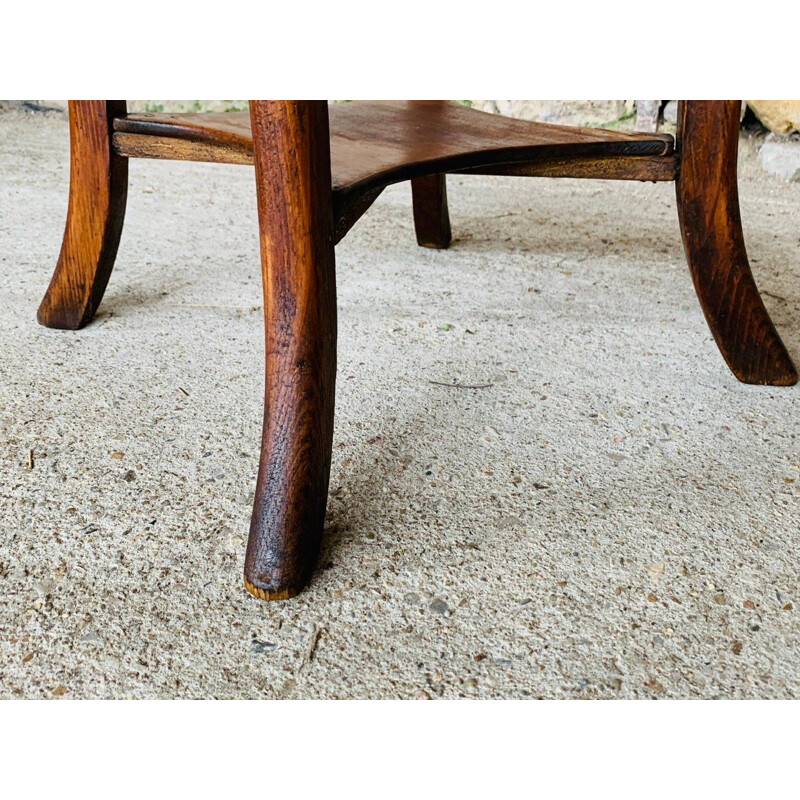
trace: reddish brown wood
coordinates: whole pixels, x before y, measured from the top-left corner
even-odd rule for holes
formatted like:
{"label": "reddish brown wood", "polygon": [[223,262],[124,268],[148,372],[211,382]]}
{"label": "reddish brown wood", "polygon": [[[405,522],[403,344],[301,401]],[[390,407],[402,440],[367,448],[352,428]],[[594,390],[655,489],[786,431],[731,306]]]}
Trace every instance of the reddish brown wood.
{"label": "reddish brown wood", "polygon": [[451,241],[451,231],[447,200],[446,185],[446,174],[440,173],[413,179],[411,183],[414,221],[417,241],[420,246],[441,249],[447,248]]}
{"label": "reddish brown wood", "polygon": [[[252,140],[245,143],[229,142],[220,130],[214,128],[215,138],[210,141],[200,137],[196,139],[185,139],[169,134],[179,129],[168,129],[168,133],[164,135],[147,132],[130,133],[117,131],[113,135],[114,151],[121,155],[132,158],[141,158],[253,165]],[[192,113],[191,116],[207,116]],[[120,124],[127,124],[124,120],[119,120]]]}
{"label": "reddish brown wood", "polygon": [[333,196],[334,222],[334,244],[338,243],[358,220],[364,214],[383,191],[383,186],[374,190],[346,198],[339,194]]}
{"label": "reddish brown wood", "polygon": [[765,308],[752,275],[745,248],[739,209],[736,168],[739,136],[740,101],[684,101],[679,108],[678,147],[681,162],[680,173],[676,184],[678,212],[686,256],[699,299],[712,333],[727,364],[741,382],[758,384],[791,385],[797,381],[797,372]]}
{"label": "reddish brown wood", "polygon": [[264,420],[261,457],[245,565],[245,586],[250,593],[262,599],[286,599],[302,589],[314,565],[321,540],[327,500],[332,444],[336,358],[336,304],[331,183],[327,105],[324,101],[251,101],[264,294],[266,352]]}
{"label": "reddish brown wood", "polygon": [[336,314],[334,246],[389,183],[411,179],[418,241],[429,246],[446,246],[450,239],[445,172],[651,180],[677,180],[678,209],[687,257],[703,310],[726,361],[741,381],[790,385],[798,376],[760,300],[745,253],[737,196],[738,103],[689,101],[679,111],[679,148],[675,153],[671,137],[546,125],[483,114],[449,102],[347,103],[328,107],[324,101],[252,101],[250,115],[126,115],[123,101],[75,101],[70,103],[72,155],[69,210],[61,257],[38,316],[43,325],[76,328],[86,323],[97,308],[112,269],[123,221],[127,183],[127,155],[255,164],[265,302],[265,401],[262,449],[245,568],[245,588],[261,599],[285,599],[297,593],[309,577],[321,542],[330,470],[336,361]]}
{"label": "reddish brown wood", "polygon": [[456,171],[462,174],[471,174],[540,177],[561,177],[612,180],[631,180],[653,182],[673,181],[677,178],[679,161],[675,154],[656,156],[545,157],[519,164],[502,164]]}
{"label": "reddish brown wood", "polygon": [[[504,164],[518,164],[550,158],[664,156],[673,152],[673,138],[667,135],[625,132],[547,124],[489,114],[454,103],[435,101],[359,101],[330,105],[332,183],[334,192],[359,193],[429,174]],[[115,148],[127,156],[251,163],[253,146],[249,115],[240,113],[212,114],[135,114],[115,121]]]}
{"label": "reddish brown wood", "polygon": [[[336,241],[342,238],[384,187],[392,183],[455,171],[646,180],[673,180],[675,173],[672,137],[546,124],[491,115],[448,101],[359,101],[330,105],[332,184],[334,198]],[[134,114],[115,121],[114,147],[124,156],[252,164],[253,150],[250,116],[245,113]],[[434,192],[430,204],[442,230],[430,243],[444,240],[444,221]]]}
{"label": "reddish brown wood", "polygon": [[126,101],[69,101],[71,155],[69,201],[66,225],[59,259],[48,289],[38,311],[38,320],[43,325],[54,328],[79,329],[91,320],[102,298],[114,264],[123,225],[127,194],[128,160],[114,152],[111,142],[113,119],[126,113]]}

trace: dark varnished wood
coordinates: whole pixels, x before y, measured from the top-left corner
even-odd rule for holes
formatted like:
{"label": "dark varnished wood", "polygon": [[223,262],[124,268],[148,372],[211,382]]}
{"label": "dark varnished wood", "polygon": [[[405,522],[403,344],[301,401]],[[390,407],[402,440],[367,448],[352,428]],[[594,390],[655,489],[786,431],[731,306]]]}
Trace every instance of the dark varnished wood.
{"label": "dark varnished wood", "polygon": [[38,321],[49,328],[79,329],[91,320],[102,298],[114,264],[122,230],[127,196],[128,160],[114,152],[111,141],[113,120],[126,114],[126,101],[69,101],[71,159],[68,213],[59,259],[48,289],[38,309]]}
{"label": "dark varnished wood", "polygon": [[439,249],[447,248],[450,244],[452,236],[447,202],[446,183],[446,174],[440,173],[413,179],[411,183],[414,221],[417,241],[420,246]]}
{"label": "dark varnished wood", "polygon": [[740,101],[684,101],[679,108],[678,148],[681,161],[680,173],[676,185],[678,213],[686,256],[700,303],[717,344],[729,367],[741,382],[756,384],[791,385],[797,381],[797,372],[765,308],[752,275],[745,248],[739,209],[736,168],[739,136]]}
{"label": "dark varnished wood", "polygon": [[[427,174],[506,163],[518,163],[550,156],[661,156],[673,152],[672,136],[572,127],[512,119],[478,111],[455,103],[436,101],[358,101],[329,105],[333,191],[373,188]],[[246,113],[225,113],[133,114],[115,121],[115,146],[122,155],[149,157],[147,140],[153,137],[162,140],[161,149],[153,157],[186,160],[206,160],[252,164],[253,150],[250,120]],[[198,144],[207,149],[199,153],[195,148]]]}
{"label": "dark varnished wood", "polygon": [[546,125],[493,116],[441,101],[327,104],[323,101],[251,101],[250,114],[125,115],[124,103],[113,101],[71,102],[72,165],[69,213],[60,260],[39,313],[40,322],[56,327],[79,327],[90,319],[100,301],[114,261],[124,215],[128,156],[255,164],[265,303],[265,399],[261,457],[245,565],[245,587],[261,599],[285,599],[299,592],[311,573],[321,543],[330,471],[336,361],[336,313],[334,247],[389,183],[411,179],[417,240],[425,246],[447,247],[450,236],[445,173],[515,175],[661,181],[676,179],[679,214],[687,257],[700,301],[718,345],[735,375],[746,382],[790,384],[798,377],[761,301],[746,258],[740,223],[735,171],[738,137],[738,104],[721,101],[684,103],[679,114],[679,147],[675,153],[671,137]]}
{"label": "dark varnished wood", "polygon": [[[343,221],[355,216],[349,207],[360,208],[374,192],[390,184],[433,174],[466,170],[515,175],[529,161],[537,165],[540,174],[558,175],[576,159],[581,159],[581,177],[605,177],[614,169],[620,178],[625,167],[610,162],[636,159],[634,180],[663,180],[665,169],[674,176],[674,169],[659,163],[661,157],[670,158],[674,143],[669,135],[644,134],[547,124],[507,118],[482,112],[452,102],[432,101],[357,102],[332,104],[329,108],[331,139],[332,188],[337,209],[337,230],[341,230]],[[213,161],[244,164],[252,163],[252,139],[249,115],[240,113],[180,114],[134,114],[115,121],[114,144],[117,152],[125,156]]]}
{"label": "dark varnished wood", "polygon": [[367,210],[383,191],[383,187],[378,188],[349,198],[344,198],[340,195],[333,195],[334,229],[334,243],[338,243]]}
{"label": "dark varnished wood", "polygon": [[336,306],[333,227],[327,109],[325,101],[251,101],[263,279],[266,352],[264,421],[260,464],[245,564],[245,586],[250,593],[262,599],[286,599],[302,589],[313,567],[321,540],[326,508],[332,445],[336,359]]}
{"label": "dark varnished wood", "polygon": [[673,181],[677,178],[679,163],[678,157],[673,153],[661,156],[634,156],[618,157],[614,156],[584,157],[547,157],[530,161],[520,164],[507,164],[458,170],[457,173],[470,174],[539,177],[582,178],[612,180],[631,180],[653,182]]}

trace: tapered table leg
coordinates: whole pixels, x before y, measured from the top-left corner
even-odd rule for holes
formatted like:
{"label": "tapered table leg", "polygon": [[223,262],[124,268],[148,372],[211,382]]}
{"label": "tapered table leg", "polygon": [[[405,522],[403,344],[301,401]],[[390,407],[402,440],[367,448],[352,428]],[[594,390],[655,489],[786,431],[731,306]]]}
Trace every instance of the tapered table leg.
{"label": "tapered table leg", "polygon": [[336,304],[329,138],[327,104],[323,101],[251,101],[263,278],[266,345],[265,395],[262,449],[245,566],[245,586],[250,593],[262,599],[284,599],[295,595],[307,582],[320,546],[326,508],[332,445],[336,359]]}
{"label": "tapered table leg", "polygon": [[123,226],[127,195],[128,159],[115,154],[112,148],[112,119],[126,114],[126,101],[69,101],[71,156],[68,215],[59,259],[48,289],[38,311],[38,319],[41,324],[51,328],[79,329],[90,321],[101,301],[114,265]]}
{"label": "tapered table leg", "polygon": [[741,225],[737,184],[737,160],[740,114],[740,101],[683,101],[679,109],[678,132],[678,147],[681,159],[680,173],[676,184],[678,212],[686,256],[700,303],[717,344],[730,369],[741,382],[756,384],[791,385],[797,381],[797,372],[765,308],[755,283],[747,257]]}

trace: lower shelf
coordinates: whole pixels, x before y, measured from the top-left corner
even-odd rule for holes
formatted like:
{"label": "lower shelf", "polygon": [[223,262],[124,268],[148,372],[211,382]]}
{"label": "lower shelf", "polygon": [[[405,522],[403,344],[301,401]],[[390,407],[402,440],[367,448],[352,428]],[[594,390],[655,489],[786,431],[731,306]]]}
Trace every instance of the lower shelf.
{"label": "lower shelf", "polygon": [[[655,180],[673,180],[676,170],[672,136],[563,126],[505,118],[444,101],[356,101],[329,106],[333,192],[362,196],[396,182],[438,172],[459,172]],[[123,156],[253,164],[253,149],[249,113],[211,114],[137,114],[115,119],[114,147]]]}

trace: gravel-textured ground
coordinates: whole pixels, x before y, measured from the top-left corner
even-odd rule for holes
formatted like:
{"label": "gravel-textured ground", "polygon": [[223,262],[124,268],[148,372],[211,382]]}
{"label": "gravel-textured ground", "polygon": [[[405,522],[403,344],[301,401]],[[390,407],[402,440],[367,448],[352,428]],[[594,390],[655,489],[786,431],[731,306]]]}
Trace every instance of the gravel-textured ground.
{"label": "gravel-textured ground", "polygon": [[[78,333],[38,327],[34,314],[58,255],[68,187],[68,130],[63,115],[0,114],[0,594],[0,697],[483,698],[788,698],[800,695],[800,444],[800,387],[779,389],[742,386],[728,372],[705,325],[684,263],[671,185],[457,177],[449,181],[455,243],[449,252],[415,247],[408,185],[389,188],[337,250],[340,346],[334,455],[326,541],[314,582],[295,600],[265,605],[243,592],[241,574],[260,437],[263,350],[253,173],[245,167],[139,161],[132,163],[127,221],[115,272],[95,323]],[[767,306],[795,358],[800,357],[800,185],[785,185],[759,171],[752,143],[744,141],[740,172],[745,235]],[[481,389],[448,388],[431,381],[492,385]]]}

